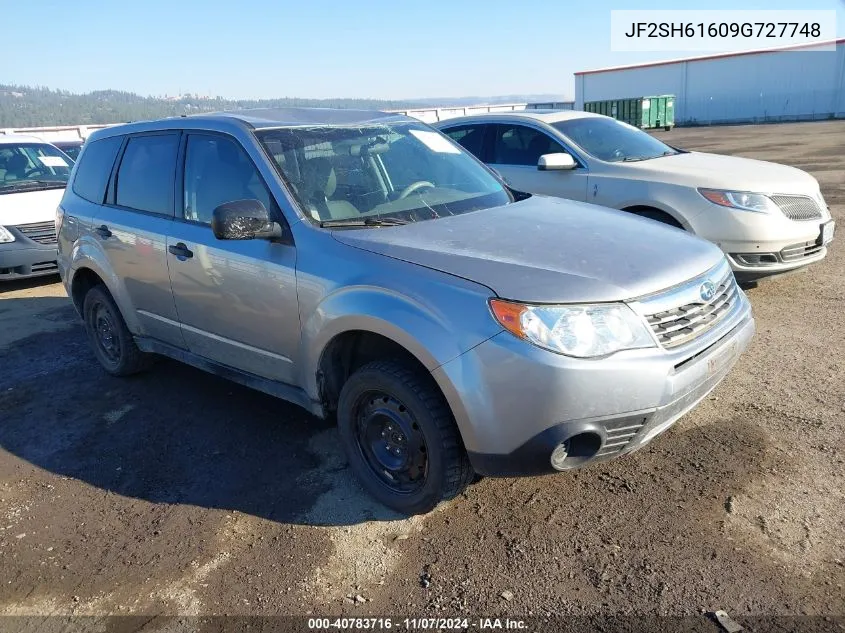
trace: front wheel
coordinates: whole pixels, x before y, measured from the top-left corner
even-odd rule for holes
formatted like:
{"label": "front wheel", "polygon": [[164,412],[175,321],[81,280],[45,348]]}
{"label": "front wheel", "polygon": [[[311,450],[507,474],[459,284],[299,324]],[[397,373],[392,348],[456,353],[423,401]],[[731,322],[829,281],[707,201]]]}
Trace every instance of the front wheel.
{"label": "front wheel", "polygon": [[386,506],[403,514],[419,514],[428,512],[443,500],[455,497],[470,484],[474,475],[456,425],[443,396],[429,377],[396,361],[375,361],[360,368],[347,381],[341,390],[337,414],[340,437],[351,467],[367,491]]}

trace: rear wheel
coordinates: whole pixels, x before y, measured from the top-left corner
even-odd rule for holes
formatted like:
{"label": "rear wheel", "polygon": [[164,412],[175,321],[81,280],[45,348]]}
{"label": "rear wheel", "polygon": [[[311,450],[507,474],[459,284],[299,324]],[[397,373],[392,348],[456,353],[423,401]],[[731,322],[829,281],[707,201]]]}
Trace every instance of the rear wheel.
{"label": "rear wheel", "polygon": [[127,327],[117,306],[103,285],[93,286],[86,294],[83,303],[83,316],[87,333],[97,359],[107,372],[116,376],[123,376],[135,373],[147,368],[151,361],[150,356],[140,351]]}
{"label": "rear wheel", "polygon": [[474,475],[456,425],[443,397],[430,378],[396,361],[375,361],[360,368],[347,381],[341,391],[337,412],[340,437],[352,469],[368,492],[385,505],[404,514],[417,514],[431,511],[440,501],[455,497],[470,484]]}

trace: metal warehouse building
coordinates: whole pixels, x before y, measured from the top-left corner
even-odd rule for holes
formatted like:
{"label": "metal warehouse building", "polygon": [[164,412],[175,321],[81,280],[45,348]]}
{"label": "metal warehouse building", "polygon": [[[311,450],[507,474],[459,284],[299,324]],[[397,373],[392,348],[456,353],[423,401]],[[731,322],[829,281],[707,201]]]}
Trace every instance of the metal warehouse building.
{"label": "metal warehouse building", "polygon": [[835,40],[835,50],[810,50],[813,46],[793,46],[773,49],[713,55],[579,72],[575,74],[575,107],[582,110],[585,102],[668,94],[676,94],[675,121],[681,124],[698,124],[820,119],[845,116],[845,39]]}

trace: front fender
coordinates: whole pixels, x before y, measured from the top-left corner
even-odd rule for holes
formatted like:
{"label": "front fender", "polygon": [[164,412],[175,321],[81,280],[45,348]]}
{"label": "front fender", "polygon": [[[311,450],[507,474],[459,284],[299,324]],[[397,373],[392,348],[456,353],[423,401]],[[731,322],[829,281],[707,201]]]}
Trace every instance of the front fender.
{"label": "front fender", "polygon": [[84,236],[75,243],[70,254],[70,261],[65,278],[65,286],[69,296],[72,296],[71,291],[75,275],[82,269],[89,269],[98,275],[103,281],[120,310],[129,331],[135,334],[141,333],[141,327],[136,317],[136,313],[122,280],[115,274],[110,265],[105,254],[99,246],[97,242],[88,236]]}
{"label": "front fender", "polygon": [[690,223],[685,217],[672,207],[659,200],[649,199],[632,198],[623,201],[618,207],[621,210],[627,211],[629,209],[636,207],[646,207],[655,209],[664,213],[671,217],[689,231],[691,230]]}
{"label": "front fender", "polygon": [[303,360],[300,381],[312,399],[319,397],[316,373],[324,350],[333,338],[348,331],[366,331],[381,335],[400,345],[414,356],[430,371],[451,360],[500,331],[488,315],[481,323],[471,314],[466,314],[466,320],[459,324],[445,312],[433,306],[427,306],[412,298],[384,288],[371,286],[347,286],[327,296],[302,324],[301,356]]}

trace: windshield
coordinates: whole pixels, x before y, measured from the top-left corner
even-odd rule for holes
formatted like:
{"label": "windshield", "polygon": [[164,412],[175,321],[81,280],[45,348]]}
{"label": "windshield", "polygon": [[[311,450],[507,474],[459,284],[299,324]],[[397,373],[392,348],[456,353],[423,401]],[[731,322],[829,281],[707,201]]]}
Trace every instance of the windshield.
{"label": "windshield", "polygon": [[614,119],[603,117],[586,117],[556,122],[552,125],[583,150],[594,157],[607,162],[640,161],[678,153],[679,152],[639,129]]}
{"label": "windshield", "polygon": [[73,143],[69,144],[55,144],[59,149],[74,161],[76,161],[80,152],[82,147],[82,143]]}
{"label": "windshield", "polygon": [[500,182],[473,158],[438,132],[418,123],[403,122],[394,124],[368,124],[358,127],[323,126],[274,129],[256,134],[303,208],[316,222],[377,227],[378,221],[414,222],[504,205],[514,200]]}
{"label": "windshield", "polygon": [[51,145],[43,143],[0,143],[0,194],[29,189],[64,187],[68,181],[70,170],[68,159],[63,153]]}

